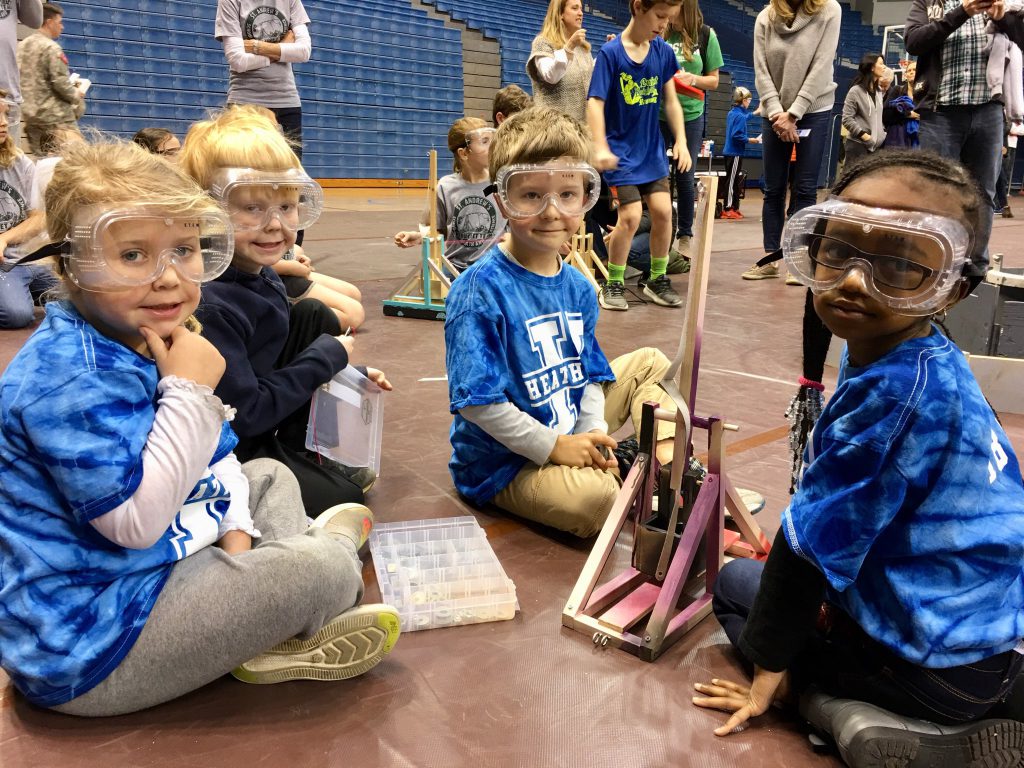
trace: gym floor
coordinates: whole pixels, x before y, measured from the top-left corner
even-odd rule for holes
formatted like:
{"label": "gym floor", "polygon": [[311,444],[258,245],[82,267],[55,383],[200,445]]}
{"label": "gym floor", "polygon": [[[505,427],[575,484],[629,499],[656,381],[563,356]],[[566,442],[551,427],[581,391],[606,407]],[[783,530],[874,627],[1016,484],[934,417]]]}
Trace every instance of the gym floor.
{"label": "gym floor", "polygon": [[[475,514],[517,591],[520,609],[512,621],[406,633],[386,661],[360,678],[343,683],[290,682],[270,688],[246,685],[228,677],[173,702],[131,716],[81,721],[27,705],[0,671],[0,758],[4,766],[297,766],[605,766],[838,766],[835,756],[814,754],[796,717],[773,710],[745,731],[720,740],[711,732],[726,716],[691,706],[692,684],[718,677],[742,680],[742,673],[714,617],[707,618],[652,664],[621,651],[595,648],[590,637],[561,627],[560,614],[593,544],[529,525],[493,509],[474,510],[456,496],[447,470],[449,424],[442,322],[384,317],[379,306],[418,261],[419,250],[400,251],[391,244],[391,233],[414,225],[425,200],[425,190],[329,190],[325,215],[306,237],[306,249],[320,271],[348,279],[361,287],[369,320],[356,336],[355,361],[385,369],[396,388],[386,399],[382,473],[368,500],[380,523]],[[745,221],[716,221],[697,405],[699,415],[719,414],[742,429],[727,434],[726,470],[734,484],[762,492],[768,503],[757,519],[771,539],[788,498],[789,454],[784,414],[800,371],[800,323],[804,291],[779,279],[748,282],[738,276],[760,255],[759,194],[751,192],[744,204]],[[609,359],[644,344],[674,356],[685,312],[637,303],[626,313],[601,313],[597,336]],[[1024,214],[1019,220],[996,219],[991,250],[1006,253],[1005,266],[1024,267],[1024,252],[1010,246],[1024,235]],[[0,332],[0,371],[32,329]],[[1019,455],[1024,454],[1024,416],[1006,414],[1002,419]],[[368,554],[366,603],[380,597]],[[616,556],[625,563],[631,545],[623,535]],[[831,393],[836,371],[828,368],[825,379]],[[685,296],[685,275],[674,282]]]}

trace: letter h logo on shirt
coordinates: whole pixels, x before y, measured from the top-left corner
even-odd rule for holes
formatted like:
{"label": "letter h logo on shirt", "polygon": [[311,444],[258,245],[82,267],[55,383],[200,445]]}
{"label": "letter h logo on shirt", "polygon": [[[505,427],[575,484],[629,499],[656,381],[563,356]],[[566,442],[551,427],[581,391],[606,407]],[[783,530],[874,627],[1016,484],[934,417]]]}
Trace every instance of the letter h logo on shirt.
{"label": "letter h logo on shirt", "polygon": [[547,403],[551,410],[551,419],[539,419],[561,434],[570,434],[578,419],[578,409],[571,396],[573,389],[586,383],[580,359],[583,349],[584,322],[582,314],[561,312],[541,316],[525,321],[532,351],[539,363],[538,369],[523,375],[523,382],[532,406],[537,408]]}

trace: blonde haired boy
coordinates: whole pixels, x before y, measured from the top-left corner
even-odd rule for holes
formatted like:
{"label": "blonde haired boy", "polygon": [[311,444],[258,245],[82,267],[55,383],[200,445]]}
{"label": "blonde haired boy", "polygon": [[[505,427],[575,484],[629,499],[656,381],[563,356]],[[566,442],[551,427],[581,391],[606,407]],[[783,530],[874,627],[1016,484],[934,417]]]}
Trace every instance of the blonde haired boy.
{"label": "blonde haired boy", "polygon": [[[618,445],[609,435],[631,418],[637,431],[642,402],[653,400],[672,406],[657,384],[670,364],[658,349],[640,349],[609,364],[594,335],[599,310],[593,289],[578,271],[563,265],[558,250],[573,234],[599,194],[599,177],[590,165],[591,139],[581,124],[555,110],[534,106],[502,122],[491,148],[490,170],[498,203],[509,223],[509,239],[495,246],[455,281],[446,302],[445,338],[451,412],[454,419],[450,435],[453,451],[449,467],[458,491],[478,506],[489,502],[515,515],[584,537],[597,534],[610,510],[619,487],[616,458],[608,453]],[[662,425],[658,453],[662,461],[670,458],[672,424]]]}

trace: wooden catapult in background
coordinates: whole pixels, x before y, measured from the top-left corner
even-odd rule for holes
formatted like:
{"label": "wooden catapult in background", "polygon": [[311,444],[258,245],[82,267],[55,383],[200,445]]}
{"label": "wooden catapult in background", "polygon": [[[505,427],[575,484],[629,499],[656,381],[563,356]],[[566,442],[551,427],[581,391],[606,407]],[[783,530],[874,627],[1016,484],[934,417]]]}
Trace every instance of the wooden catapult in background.
{"label": "wooden catapult in background", "polygon": [[451,286],[451,281],[459,272],[444,256],[444,235],[437,230],[437,150],[429,150],[430,171],[428,186],[429,233],[423,239],[421,253],[421,263],[414,268],[405,279],[401,287],[383,302],[383,312],[386,316],[409,317],[444,321],[445,315],[445,301]]}
{"label": "wooden catapult in background", "polygon": [[586,224],[584,220],[581,224],[578,232],[572,236],[570,243],[570,252],[562,258],[564,262],[576,268],[588,281],[596,292],[600,292],[599,275],[601,280],[607,281],[608,277],[607,267],[596,255],[593,248],[594,234],[586,232]]}
{"label": "wooden catapult in background", "polygon": [[[639,441],[640,452],[624,481],[603,528],[562,613],[562,625],[592,636],[595,645],[613,645],[651,662],[710,613],[713,585],[726,556],[766,558],[770,545],[723,469],[723,430],[736,430],[720,416],[697,416],[695,406],[718,177],[696,175],[698,201],[696,222],[699,226],[689,280],[686,316],[678,351],[662,385],[676,405],[675,414],[654,403],[644,403]],[[654,513],[656,424],[660,419],[676,423],[668,490],[659,494],[659,510]],[[623,526],[633,516],[633,546],[631,566],[598,585]],[[694,426],[706,431],[708,444],[707,473],[703,478],[689,470]],[[724,510],[728,510],[739,532],[724,529]]]}

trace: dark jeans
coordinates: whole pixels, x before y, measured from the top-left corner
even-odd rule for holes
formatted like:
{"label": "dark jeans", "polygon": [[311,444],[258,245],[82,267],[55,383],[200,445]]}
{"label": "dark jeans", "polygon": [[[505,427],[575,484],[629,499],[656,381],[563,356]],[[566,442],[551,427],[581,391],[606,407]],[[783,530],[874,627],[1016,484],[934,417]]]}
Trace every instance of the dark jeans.
{"label": "dark jeans", "polygon": [[[302,114],[301,107],[288,107],[286,108],[271,108],[284,133],[294,144],[293,149],[301,163],[302,157]],[[297,234],[296,245],[302,246],[304,238],[304,231],[300,230]]]}
{"label": "dark jeans", "polygon": [[[670,156],[671,171],[670,175],[674,181],[676,190],[677,214],[675,237],[693,237],[692,229],[695,203],[694,178],[705,125],[705,114],[684,124],[686,140],[691,159],[691,165],[688,171],[680,173]],[[674,146],[674,138],[667,123],[663,120],[660,125],[667,149]]]}
{"label": "dark jeans", "polygon": [[[818,632],[790,669],[798,691],[812,682],[834,695],[868,702],[902,715],[948,724],[981,719],[1006,696],[1021,667],[1022,656],[1013,650],[967,665],[942,669],[925,668],[907,662],[864,634],[851,619],[832,605],[839,618],[828,632]],[[715,614],[733,645],[737,643],[757,594],[764,563],[752,560],[737,559],[723,566],[715,585],[713,606]],[[749,672],[753,666],[744,660]]]}
{"label": "dark jeans", "polygon": [[285,135],[295,143],[294,151],[301,162],[302,156],[302,112],[301,107],[289,107],[285,108],[270,108],[274,114]]}
{"label": "dark jeans", "polygon": [[1016,149],[1008,147],[1006,155],[1001,158],[1000,173],[997,181],[994,211],[1001,211],[1008,206],[1008,199]]}
{"label": "dark jeans", "polygon": [[[308,515],[313,518],[329,507],[343,503],[362,503],[364,499],[362,490],[326,462],[322,463],[317,456],[306,450],[305,442],[310,406],[308,402],[280,422],[275,429],[258,436],[241,439],[234,452],[242,463],[257,458],[270,458],[285,464],[298,479],[304,506]],[[276,369],[287,366],[322,334],[339,335],[341,330],[337,315],[325,305],[315,299],[306,299],[293,304],[290,310],[289,330],[285,345],[276,364]]]}
{"label": "dark jeans", "polygon": [[975,236],[975,243],[985,245],[984,252],[973,265],[973,273],[983,275],[988,265],[988,244],[992,223],[992,212],[996,198],[996,182],[999,175],[1004,128],[1003,104],[990,102],[982,105],[955,107],[942,107],[936,110],[921,110],[920,146],[962,163],[983,189],[988,207],[988,216],[982,216],[983,227]]}
{"label": "dark jeans", "polygon": [[[762,214],[763,246],[766,253],[779,250],[786,209],[785,202],[793,144],[781,141],[776,135],[769,120],[762,119],[762,150],[765,186]],[[794,187],[790,213],[815,204],[821,165],[826,153],[831,111],[821,111],[805,115],[797,123],[798,130],[810,129],[810,135],[800,139],[796,147],[796,155]]]}

